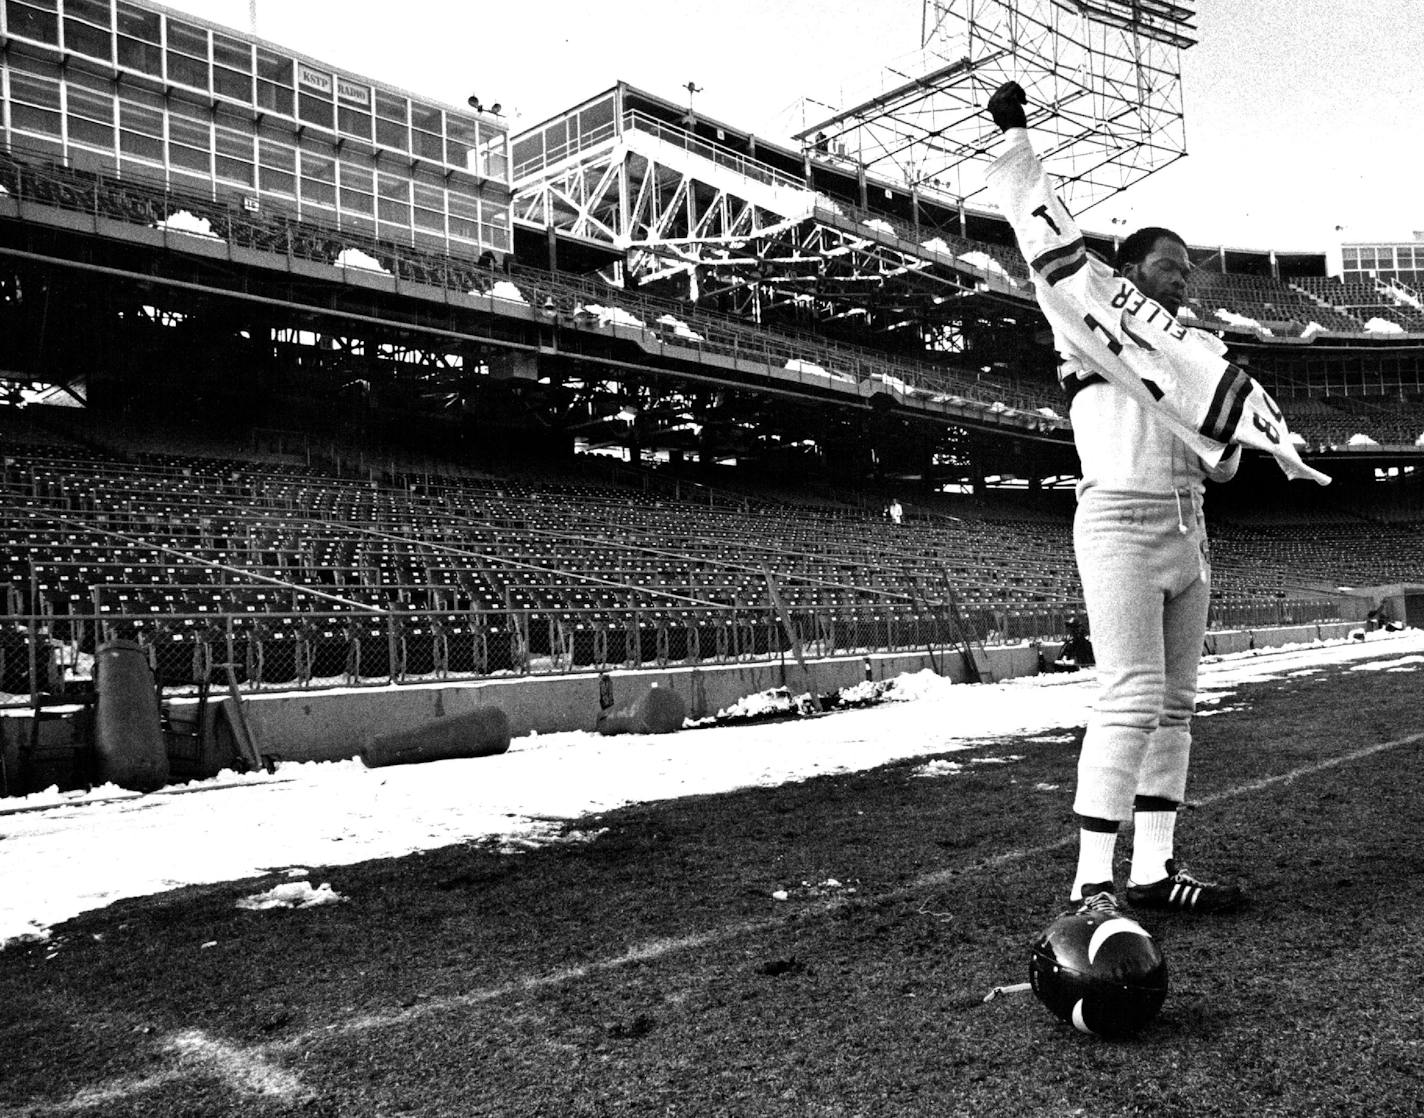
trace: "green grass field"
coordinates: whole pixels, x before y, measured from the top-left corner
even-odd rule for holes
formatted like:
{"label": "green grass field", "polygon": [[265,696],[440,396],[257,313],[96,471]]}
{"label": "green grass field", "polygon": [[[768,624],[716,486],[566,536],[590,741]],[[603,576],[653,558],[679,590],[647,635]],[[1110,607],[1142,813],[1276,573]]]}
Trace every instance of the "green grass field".
{"label": "green grass field", "polygon": [[349,901],[300,911],[244,912],[234,902],[277,876],[123,902],[63,924],[50,942],[0,952],[0,1115],[400,1115],[404,1116],[801,1115],[1415,1115],[1424,1097],[1424,1002],[1421,998],[1424,734],[1419,671],[1352,673],[1344,666],[1237,688],[1229,710],[1197,721],[1191,809],[1179,823],[1179,853],[1204,876],[1228,875],[1249,885],[1254,904],[1235,917],[1145,916],[1170,962],[1171,992],[1162,1013],[1139,1039],[1112,1043],[1074,1033],[1027,994],[982,1000],[990,988],[1027,978],[1027,942],[1062,907],[1076,849],[1070,802],[1080,726],[1031,738],[984,741],[969,757],[1007,759],[931,780],[911,776],[919,761],[784,786],[638,806],[574,824],[605,831],[592,842],[508,855],[481,843],[313,873]]}

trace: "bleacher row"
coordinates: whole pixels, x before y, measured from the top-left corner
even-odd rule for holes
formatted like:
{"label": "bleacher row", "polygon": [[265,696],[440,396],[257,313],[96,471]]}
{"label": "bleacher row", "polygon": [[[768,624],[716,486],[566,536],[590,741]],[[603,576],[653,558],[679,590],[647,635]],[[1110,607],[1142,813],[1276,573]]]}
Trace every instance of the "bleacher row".
{"label": "bleacher row", "polygon": [[1203,267],[1191,272],[1185,307],[1203,327],[1222,329],[1244,325],[1231,317],[1249,319],[1278,336],[1301,336],[1314,322],[1327,333],[1364,334],[1370,321],[1383,318],[1408,333],[1424,333],[1424,312],[1380,281],[1346,283],[1335,277],[1294,277],[1286,281],[1267,276],[1226,273]]}
{"label": "bleacher row", "polygon": [[[328,475],[303,464],[148,453],[112,458],[71,444],[7,441],[0,478],[0,511],[9,526],[0,571],[11,629],[33,613],[78,657],[117,628],[150,643],[168,682],[189,681],[202,665],[238,659],[243,677],[274,685],[297,679],[393,677],[432,671],[529,670],[531,657],[563,658],[562,667],[735,656],[739,648],[764,654],[787,649],[774,606],[783,605],[814,652],[914,645],[951,639],[947,590],[975,631],[1008,637],[1052,637],[1082,600],[1072,553],[1069,510],[1023,512],[990,501],[921,499],[898,526],[877,516],[771,501],[692,502],[578,477],[393,474],[382,484]],[[1333,606],[1318,589],[1372,571],[1416,579],[1424,572],[1420,525],[1386,526],[1345,515],[1326,545],[1236,523],[1220,534],[1213,596],[1219,622],[1234,608],[1283,602],[1302,620],[1331,616]],[[13,654],[3,673],[12,684],[23,667]]]}

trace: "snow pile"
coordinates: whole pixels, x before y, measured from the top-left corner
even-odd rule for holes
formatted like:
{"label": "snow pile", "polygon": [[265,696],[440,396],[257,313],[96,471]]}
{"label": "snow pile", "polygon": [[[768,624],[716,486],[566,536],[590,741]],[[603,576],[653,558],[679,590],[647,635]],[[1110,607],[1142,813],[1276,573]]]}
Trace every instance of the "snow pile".
{"label": "snow pile", "polygon": [[208,219],[197,217],[187,210],[180,210],[168,216],[165,220],[154,223],[153,227],[171,232],[177,232],[221,240],[212,230],[211,224]]}
{"label": "snow pile", "polygon": [[1301,340],[1309,340],[1326,330],[1323,326],[1312,319],[1305,327],[1300,334]]}
{"label": "snow pile", "polygon": [[849,707],[871,705],[887,698],[894,685],[894,680],[868,680],[839,690],[839,706]]}
{"label": "snow pile", "polygon": [[936,759],[920,766],[912,771],[911,776],[915,778],[932,778],[958,774],[964,770],[965,766],[961,763],[940,759]]}
{"label": "snow pile", "polygon": [[1229,324],[1258,330],[1268,336],[1273,336],[1272,331],[1265,327],[1258,321],[1253,318],[1233,312],[1223,308],[1219,308],[1214,312],[1216,317]]}
{"label": "snow pile", "polygon": [[499,854],[510,855],[527,853],[548,845],[578,845],[590,843],[608,831],[607,827],[593,830],[565,829],[558,820],[539,820],[525,833],[506,837],[497,847]]}
{"label": "snow pile", "polygon": [[314,889],[306,879],[275,886],[265,892],[247,896],[237,902],[237,908],[258,911],[279,908],[304,908],[343,902],[346,898],[334,891],[327,882]]}
{"label": "snow pile", "polygon": [[1350,671],[1385,671],[1392,672],[1418,670],[1410,665],[1424,665],[1424,656],[1412,655],[1390,660],[1375,661],[1351,667]]}
{"label": "snow pile", "polygon": [[1048,418],[1055,419],[1060,419],[1063,417],[1053,409],[1047,406],[1036,409],[1037,413]]}
{"label": "snow pile", "polygon": [[1380,445],[1376,440],[1364,433],[1355,433],[1349,439],[1347,445],[1352,446],[1376,446]]}
{"label": "snow pile", "polygon": [[675,337],[699,343],[705,340],[703,336],[690,329],[685,322],[670,314],[665,314],[656,319],[657,324],[669,328]]}
{"label": "snow pile", "polygon": [[794,358],[787,361],[783,367],[789,371],[805,373],[829,377],[830,373],[824,368],[812,362]]}
{"label": "snow pile", "polygon": [[905,395],[911,395],[915,394],[915,389],[900,378],[889,374],[873,373],[870,379],[880,382],[893,391]]}
{"label": "snow pile", "polygon": [[[499,280],[494,284],[489,293],[491,297],[524,304],[528,302],[516,285],[507,280]],[[479,292],[471,292],[477,294]]]}
{"label": "snow pile", "polygon": [[643,328],[646,323],[619,307],[607,306],[596,304],[581,304],[576,309],[575,313],[595,317],[600,328],[612,325],[636,328]]}
{"label": "snow pile", "polygon": [[336,266],[341,267],[357,268],[365,270],[380,272],[388,275],[393,274],[380,261],[361,250],[356,248],[349,247],[342,250],[335,261]]}
{"label": "snow pile", "polygon": [[791,696],[788,687],[778,687],[746,696],[730,706],[718,711],[717,715],[710,721],[721,722],[736,720],[747,720],[785,715],[793,713],[798,709],[798,701]]}
{"label": "snow pile", "polygon": [[890,681],[891,685],[885,696],[888,701],[905,702],[927,699],[944,698],[947,690],[954,685],[952,681],[929,669],[923,669],[918,672],[903,674]]}
{"label": "snow pile", "polygon": [[10,192],[6,186],[2,183],[0,183],[0,196],[8,195]]}
{"label": "snow pile", "polygon": [[862,223],[868,228],[885,233],[894,234],[894,228],[886,221],[879,218],[873,218]]}
{"label": "snow pile", "polygon": [[1400,324],[1380,317],[1375,317],[1367,321],[1365,325],[1365,332],[1385,334],[1402,334],[1406,332]]}
{"label": "snow pile", "polygon": [[1424,432],[1422,432],[1415,441],[1414,445],[1424,447]]}
{"label": "snow pile", "polygon": [[957,259],[984,272],[996,275],[1013,285],[1013,279],[1002,265],[990,255],[981,251],[972,251],[967,253],[960,254]]}

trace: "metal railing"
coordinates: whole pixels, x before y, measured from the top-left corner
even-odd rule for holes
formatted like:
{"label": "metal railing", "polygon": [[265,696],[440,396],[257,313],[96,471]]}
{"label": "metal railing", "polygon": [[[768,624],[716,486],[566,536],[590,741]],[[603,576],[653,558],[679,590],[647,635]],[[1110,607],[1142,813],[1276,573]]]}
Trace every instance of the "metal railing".
{"label": "metal railing", "polygon": [[[135,639],[143,648],[164,695],[191,694],[229,663],[244,691],[259,692],[422,684],[484,678],[534,677],[629,669],[767,662],[792,660],[797,644],[807,659],[895,652],[925,652],[933,662],[957,654],[962,633],[989,645],[1061,640],[1078,608],[1056,605],[1029,608],[977,605],[960,608],[963,630],[942,602],[921,602],[913,605],[789,606],[786,623],[769,603],[681,611],[643,607],[620,610],[426,610],[395,607],[368,612],[110,613],[0,617],[0,706],[25,706],[91,686],[94,651],[109,639]],[[1213,604],[1210,629],[1262,628],[1339,619],[1333,601],[1294,599],[1255,604]]]}

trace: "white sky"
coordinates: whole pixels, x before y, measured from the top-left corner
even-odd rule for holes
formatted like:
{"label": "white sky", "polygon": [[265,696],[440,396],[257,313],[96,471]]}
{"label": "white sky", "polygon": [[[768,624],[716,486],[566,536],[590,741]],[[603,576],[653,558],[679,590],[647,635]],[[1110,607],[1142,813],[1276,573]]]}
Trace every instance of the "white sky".
{"label": "white sky", "polygon": [[[1087,228],[1110,234],[1115,216],[1131,227],[1160,223],[1175,228],[1193,243],[1325,252],[1345,241],[1406,240],[1424,225],[1424,145],[1419,142],[1424,114],[1424,0],[1197,0],[1200,44],[1183,55],[1188,157],[1086,215]],[[863,75],[919,46],[921,0],[721,0],[713,5],[671,0],[542,0],[537,4],[468,0],[256,0],[258,35],[332,64],[448,103],[463,104],[470,93],[503,105],[516,131],[623,80],[680,101],[690,80],[700,87],[696,107],[730,124],[771,135],[799,98],[825,88],[829,77]],[[170,0],[168,5],[244,31],[250,28],[249,0]]]}
{"label": "white sky", "polygon": [[[261,886],[324,882],[303,872],[307,867],[349,864],[498,836],[510,854],[555,838],[559,823],[634,803],[780,784],[830,773],[870,769],[896,760],[965,749],[962,767],[939,765],[928,774],[953,778],[985,762],[1014,763],[1016,753],[1062,739],[1062,730],[1084,725],[1097,685],[1092,673],[1027,677],[994,685],[953,685],[928,671],[897,679],[898,701],[809,720],[687,730],[672,735],[607,737],[578,732],[523,737],[505,755],[367,770],[359,761],[280,765],[274,776],[224,774],[181,790],[142,796],[109,786],[87,794],[48,792],[0,801],[3,876],[0,880],[0,943],[22,936],[45,937],[51,925],[124,898],[160,893],[174,888],[268,876]],[[1326,664],[1352,664],[1353,670],[1424,672],[1424,630],[1372,635],[1370,640],[1226,657],[1202,664],[1198,718],[1225,712],[1240,684],[1310,674]],[[1044,786],[1025,790],[1027,794],[1069,797],[1070,789]],[[1011,746],[973,744],[1004,735],[1016,738]]]}

